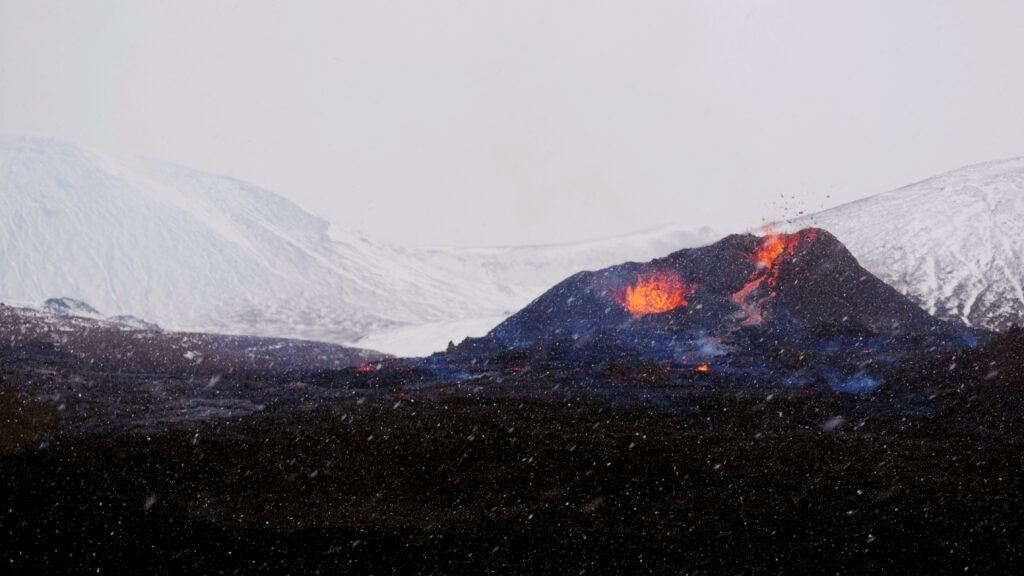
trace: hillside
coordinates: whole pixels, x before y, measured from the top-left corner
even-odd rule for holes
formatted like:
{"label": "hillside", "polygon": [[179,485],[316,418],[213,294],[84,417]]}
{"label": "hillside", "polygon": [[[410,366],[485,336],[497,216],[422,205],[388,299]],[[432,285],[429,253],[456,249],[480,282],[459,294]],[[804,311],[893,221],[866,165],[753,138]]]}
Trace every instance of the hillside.
{"label": "hillside", "polygon": [[82,301],[111,316],[131,315],[168,329],[310,339],[364,346],[400,354],[426,354],[475,332],[480,334],[569,274],[627,259],[650,258],[681,246],[700,244],[712,238],[708,230],[666,229],[629,238],[575,245],[477,249],[411,248],[388,245],[358,233],[334,227],[274,193],[234,179],[143,159],[114,157],[55,140],[0,135],[0,256],[6,267],[0,278],[0,301],[37,306],[51,298],[66,297]]}
{"label": "hillside", "polygon": [[961,320],[975,327],[1000,330],[1024,319],[1024,236],[1024,157],[964,167],[902,188],[791,221],[779,229],[792,230],[813,225],[829,230],[845,244],[864,267],[938,317]]}

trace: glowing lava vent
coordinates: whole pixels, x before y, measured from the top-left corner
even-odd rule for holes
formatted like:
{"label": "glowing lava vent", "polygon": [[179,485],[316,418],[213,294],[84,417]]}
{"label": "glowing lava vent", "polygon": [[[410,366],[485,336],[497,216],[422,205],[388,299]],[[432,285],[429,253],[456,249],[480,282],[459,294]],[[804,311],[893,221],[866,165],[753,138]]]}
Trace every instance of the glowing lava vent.
{"label": "glowing lava vent", "polygon": [[613,292],[614,298],[634,316],[665,312],[688,304],[686,296],[696,290],[697,285],[684,285],[676,274],[669,272],[651,272],[646,277],[638,276],[636,285],[627,287],[625,292],[617,291]]}
{"label": "glowing lava vent", "polygon": [[779,265],[794,255],[797,246],[801,239],[812,240],[817,236],[811,231],[789,235],[776,233],[770,224],[766,224],[766,234],[759,241],[752,259],[757,267],[742,289],[732,295],[733,300],[738,303],[747,315],[744,323],[758,323],[763,320],[762,309],[765,302],[777,294],[773,290],[761,298],[752,298],[753,292],[763,285],[774,290],[779,272]]}

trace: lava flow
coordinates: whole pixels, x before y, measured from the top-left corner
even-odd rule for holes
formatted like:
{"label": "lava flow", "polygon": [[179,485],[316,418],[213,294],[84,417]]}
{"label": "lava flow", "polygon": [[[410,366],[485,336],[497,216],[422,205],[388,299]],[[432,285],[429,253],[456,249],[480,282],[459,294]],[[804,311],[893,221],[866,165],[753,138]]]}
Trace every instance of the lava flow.
{"label": "lava flow", "polygon": [[670,272],[652,272],[645,277],[638,276],[636,286],[629,286],[624,293],[619,291],[613,292],[615,299],[635,316],[642,316],[648,314],[665,312],[688,304],[686,296],[696,290],[697,285],[686,285],[682,283],[678,276]]}
{"label": "lava flow", "polygon": [[[756,266],[756,270],[752,273],[744,287],[732,295],[733,300],[738,303],[747,314],[746,323],[758,323],[763,320],[762,311],[763,304],[777,293],[773,291],[761,299],[750,300],[751,294],[763,284],[771,288],[775,287],[779,271],[778,264],[792,256],[801,238],[801,234],[778,234],[771,228],[771,224],[766,224],[766,234],[759,241],[754,254],[752,258]],[[807,237],[808,241],[814,238],[814,234],[809,232]]]}

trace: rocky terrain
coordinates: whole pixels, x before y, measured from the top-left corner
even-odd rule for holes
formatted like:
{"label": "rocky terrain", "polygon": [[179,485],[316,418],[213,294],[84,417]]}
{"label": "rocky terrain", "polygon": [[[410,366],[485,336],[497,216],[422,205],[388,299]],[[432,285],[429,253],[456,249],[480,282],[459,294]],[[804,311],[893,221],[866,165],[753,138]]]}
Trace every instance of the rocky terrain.
{"label": "rocky terrain", "polygon": [[800,573],[1014,573],[1024,559],[1018,540],[1024,516],[1022,373],[1024,342],[1016,329],[974,349],[921,351],[913,360],[885,368],[885,383],[870,393],[852,394],[823,385],[755,385],[734,375],[614,360],[587,366],[530,360],[510,365],[386,359],[344,369],[255,369],[238,359],[232,372],[220,372],[218,364],[181,364],[166,374],[116,370],[89,359],[91,350],[3,353],[0,402],[4,455],[0,455],[0,560],[18,573],[304,573]]}

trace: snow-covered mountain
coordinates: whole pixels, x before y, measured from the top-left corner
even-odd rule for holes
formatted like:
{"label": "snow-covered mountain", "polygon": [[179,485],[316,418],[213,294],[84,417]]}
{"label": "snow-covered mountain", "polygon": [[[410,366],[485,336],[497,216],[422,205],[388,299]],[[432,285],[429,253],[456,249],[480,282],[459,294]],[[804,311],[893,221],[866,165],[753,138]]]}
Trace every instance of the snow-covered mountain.
{"label": "snow-covered mountain", "polygon": [[960,319],[972,326],[1000,330],[1024,319],[1024,157],[970,166],[943,174],[912,185],[797,219],[778,228],[787,231],[813,225],[829,230],[847,246],[865,268],[912,299],[929,312],[939,317]]}
{"label": "snow-covered mountain", "polygon": [[357,345],[403,355],[430,353],[469,335],[481,335],[563,278],[579,270],[599,268],[627,260],[643,260],[715,239],[712,231],[670,228],[630,237],[574,245],[483,249],[408,248],[389,245],[350,231],[337,229],[276,194],[234,179],[142,159],[109,156],[56,140],[0,135],[0,301],[38,304],[57,295],[84,301],[107,314],[138,316],[168,329],[300,338]]}

